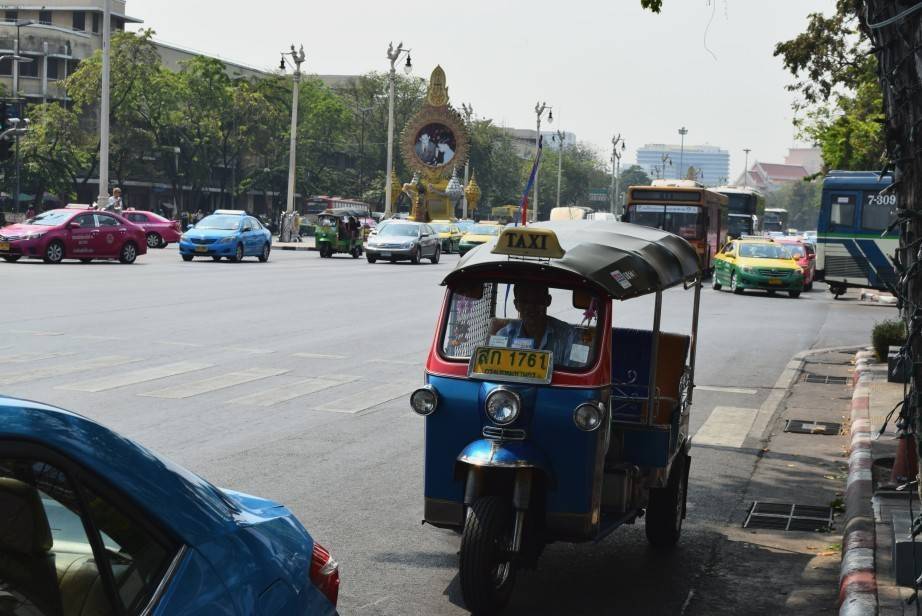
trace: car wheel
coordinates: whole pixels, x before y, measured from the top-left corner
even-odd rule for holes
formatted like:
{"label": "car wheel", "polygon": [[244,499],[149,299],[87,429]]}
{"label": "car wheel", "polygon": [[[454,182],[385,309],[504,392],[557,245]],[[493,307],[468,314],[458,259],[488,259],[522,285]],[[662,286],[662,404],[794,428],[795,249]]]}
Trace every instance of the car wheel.
{"label": "car wheel", "polygon": [[411,258],[411,263],[415,265],[415,264],[419,264],[421,261],[421,248],[417,247],[412,257]]}
{"label": "car wheel", "polygon": [[264,263],[269,260],[270,252],[270,246],[268,242],[264,246],[262,251],[258,258],[259,258],[259,261]]}
{"label": "car wheel", "polygon": [[188,262],[193,260],[193,255],[181,254],[181,257],[183,261]]}
{"label": "car wheel", "polygon": [[93,259],[91,258],[82,258],[81,257],[80,262],[85,264],[87,263],[91,263]]}
{"label": "car wheel", "polygon": [[737,282],[736,271],[732,271],[730,279],[730,287],[733,293],[738,294],[743,294],[743,288],[739,287]]}
{"label": "car wheel", "polygon": [[775,297],[776,293],[774,290],[768,290],[767,293],[768,295],[773,297],[774,295]]}
{"label": "car wheel", "polygon": [[163,246],[163,241],[161,236],[157,233],[151,232],[146,235],[146,243],[149,248],[159,248]]}
{"label": "car wheel", "polygon": [[716,270],[712,277],[712,289],[716,291],[720,291],[722,289],[722,285],[720,284],[718,280],[718,276]]}
{"label": "car wheel", "polygon": [[21,257],[21,255],[6,255],[8,256],[3,256],[3,259],[7,262],[13,263],[14,262],[18,261]]}
{"label": "car wheel", "polygon": [[361,255],[361,248],[359,247],[354,247],[351,253],[354,259],[358,259]]}
{"label": "car wheel", "polygon": [[369,264],[373,264],[376,263],[377,259],[376,257],[371,256],[367,256],[367,261]]}
{"label": "car wheel", "polygon": [[801,293],[801,291],[789,291],[789,295],[790,297],[795,299],[799,297]]}
{"label": "car wheel", "polygon": [[430,259],[431,263],[436,265],[439,261],[441,253],[441,249],[438,245],[433,255]]}
{"label": "car wheel", "polygon": [[236,249],[235,254],[231,259],[232,261],[237,263],[241,262],[244,257],[244,249],[242,244],[238,244]]}
{"label": "car wheel", "polygon": [[124,264],[132,264],[136,259],[138,253],[137,248],[134,242],[128,241],[122,247],[119,257],[119,261]]}
{"label": "car wheel", "polygon": [[55,264],[59,263],[63,260],[64,254],[64,246],[62,242],[56,240],[51,242],[50,242],[46,248],[43,258],[44,262]]}

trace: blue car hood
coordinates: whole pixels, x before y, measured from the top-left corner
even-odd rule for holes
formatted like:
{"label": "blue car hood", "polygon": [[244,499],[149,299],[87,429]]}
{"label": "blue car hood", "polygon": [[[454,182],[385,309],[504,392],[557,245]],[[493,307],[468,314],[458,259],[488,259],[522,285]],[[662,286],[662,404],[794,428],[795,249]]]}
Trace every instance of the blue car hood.
{"label": "blue car hood", "polygon": [[230,236],[236,236],[239,232],[239,230],[229,230],[207,229],[193,229],[186,232],[186,236],[191,239],[218,239]]}

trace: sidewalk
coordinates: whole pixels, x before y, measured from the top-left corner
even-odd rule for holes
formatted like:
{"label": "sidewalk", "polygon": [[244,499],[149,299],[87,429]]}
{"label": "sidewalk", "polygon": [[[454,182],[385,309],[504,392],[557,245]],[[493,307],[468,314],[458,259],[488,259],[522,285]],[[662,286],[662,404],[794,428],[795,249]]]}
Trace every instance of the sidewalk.
{"label": "sidewalk", "polygon": [[272,249],[275,250],[302,251],[316,251],[314,236],[303,236],[301,242],[280,242],[278,236],[273,236],[272,243]]}

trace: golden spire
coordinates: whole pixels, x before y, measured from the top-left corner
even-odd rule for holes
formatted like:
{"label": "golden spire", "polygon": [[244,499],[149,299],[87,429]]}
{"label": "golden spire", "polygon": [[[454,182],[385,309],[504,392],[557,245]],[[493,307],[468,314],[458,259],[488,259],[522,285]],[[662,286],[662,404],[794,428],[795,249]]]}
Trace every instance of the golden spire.
{"label": "golden spire", "polygon": [[436,66],[431,74],[427,96],[427,100],[428,104],[434,107],[441,107],[448,104],[448,91],[445,72],[440,66]]}
{"label": "golden spire", "polygon": [[470,180],[464,191],[467,201],[469,209],[473,211],[477,209],[477,205],[482,195],[481,190],[475,179],[475,173],[472,172]]}

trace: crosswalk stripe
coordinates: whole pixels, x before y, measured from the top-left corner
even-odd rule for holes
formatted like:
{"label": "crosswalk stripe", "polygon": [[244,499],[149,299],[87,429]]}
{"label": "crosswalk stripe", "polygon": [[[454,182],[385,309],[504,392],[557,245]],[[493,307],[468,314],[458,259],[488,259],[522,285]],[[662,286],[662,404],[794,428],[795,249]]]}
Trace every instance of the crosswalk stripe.
{"label": "crosswalk stripe", "polygon": [[343,413],[354,414],[395,399],[408,394],[414,390],[416,385],[405,383],[389,383],[366,389],[357,393],[328,403],[315,408],[315,410]]}
{"label": "crosswalk stripe", "polygon": [[57,389],[91,392],[100,392],[127,386],[206,369],[214,366],[214,364],[187,362],[176,363],[159,366],[108,376],[76,383],[59,386]]}
{"label": "crosswalk stripe", "polygon": [[348,377],[346,378],[312,378],[285,385],[268,390],[258,392],[228,401],[234,404],[242,404],[266,408],[313,393],[357,380],[358,377]]}
{"label": "crosswalk stripe", "polygon": [[61,357],[72,356],[76,354],[75,352],[49,352],[45,353],[35,352],[26,353],[17,355],[0,356],[0,364],[23,363],[34,361],[39,361]]}
{"label": "crosswalk stripe", "polygon": [[47,331],[31,330],[9,330],[9,333],[14,334],[30,335],[39,336],[60,336],[64,334],[64,332]]}
{"label": "crosswalk stripe", "polygon": [[422,360],[416,361],[396,360],[392,359],[380,358],[374,358],[372,359],[368,359],[363,363],[375,363],[395,365],[414,366],[420,366],[424,363]]}
{"label": "crosswalk stripe", "polygon": [[139,394],[140,396],[173,399],[182,399],[208,393],[246,383],[284,374],[290,371],[286,369],[253,368],[239,371],[226,373],[221,375],[168,388]]}
{"label": "crosswalk stripe", "polygon": [[64,376],[90,370],[124,365],[140,361],[140,359],[120,356],[105,356],[84,360],[77,363],[71,363],[60,365],[38,367],[26,372],[0,375],[0,385],[10,385],[28,381],[46,378]]}
{"label": "crosswalk stripe", "polygon": [[738,448],[742,446],[756,417],[757,409],[718,406],[712,412],[708,418],[695,434],[692,439],[692,445],[703,445]]}
{"label": "crosswalk stripe", "polygon": [[262,349],[239,347],[225,347],[224,350],[230,352],[242,353],[259,355],[262,354],[271,354],[275,351],[268,349]]}

